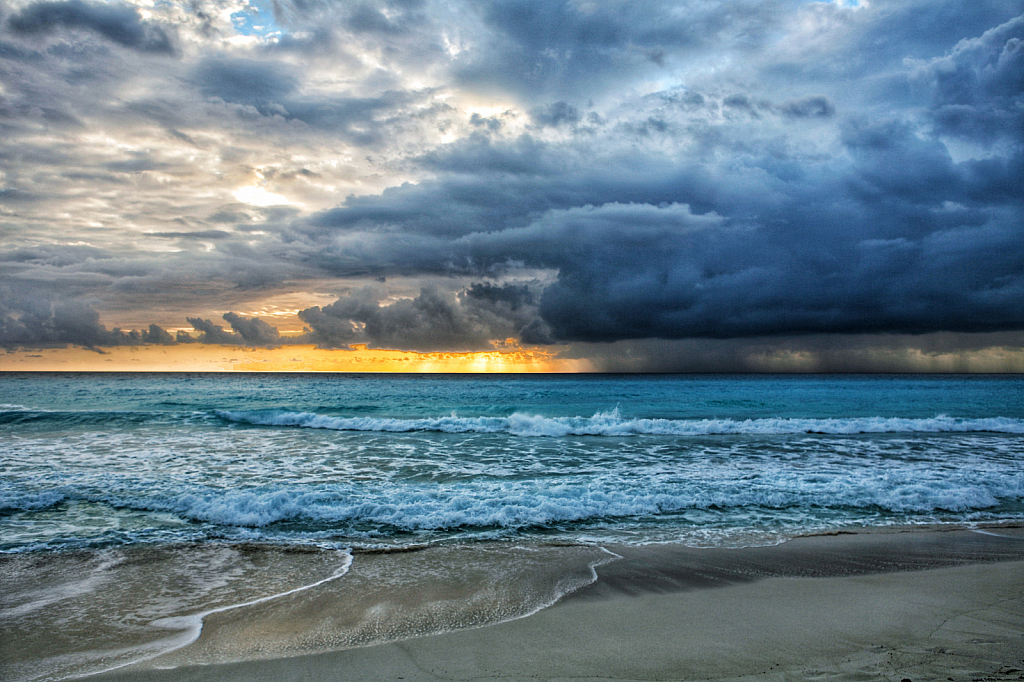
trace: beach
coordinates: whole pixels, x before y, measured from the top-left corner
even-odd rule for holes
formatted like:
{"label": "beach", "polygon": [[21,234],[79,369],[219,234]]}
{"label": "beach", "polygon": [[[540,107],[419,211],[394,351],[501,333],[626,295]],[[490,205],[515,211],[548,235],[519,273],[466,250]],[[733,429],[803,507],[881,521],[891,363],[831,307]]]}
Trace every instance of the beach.
{"label": "beach", "polygon": [[[95,680],[175,681],[180,680],[706,680],[1015,680],[1024,678],[1024,528],[998,527],[985,529],[872,532],[799,538],[770,548],[698,549],[669,545],[607,548],[623,558],[596,567],[597,580],[531,615],[496,624],[335,651],[205,665],[189,665],[187,648],[169,657],[91,677]],[[239,612],[210,619],[194,646],[200,652],[222,638],[243,638],[261,629],[260,623]],[[337,607],[311,589],[302,598],[325,614]]]}

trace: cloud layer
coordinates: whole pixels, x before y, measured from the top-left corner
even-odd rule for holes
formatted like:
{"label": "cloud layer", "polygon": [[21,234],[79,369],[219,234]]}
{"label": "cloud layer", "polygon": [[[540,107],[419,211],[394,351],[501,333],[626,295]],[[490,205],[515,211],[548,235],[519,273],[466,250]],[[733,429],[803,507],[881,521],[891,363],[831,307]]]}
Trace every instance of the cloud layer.
{"label": "cloud layer", "polygon": [[864,333],[908,340],[922,334],[1010,334],[1019,341],[1024,322],[1024,6],[1009,0],[876,2],[725,1],[644,3],[531,0],[462,3],[400,0],[344,4],[305,0],[147,3],[11,2],[0,8],[0,174],[0,345],[169,343],[177,327],[205,342],[268,347],[303,340],[326,348],[371,347],[429,351],[489,349],[508,340],[536,344],[633,344],[640,349],[650,340],[717,340],[750,349],[803,336],[850,340]]}

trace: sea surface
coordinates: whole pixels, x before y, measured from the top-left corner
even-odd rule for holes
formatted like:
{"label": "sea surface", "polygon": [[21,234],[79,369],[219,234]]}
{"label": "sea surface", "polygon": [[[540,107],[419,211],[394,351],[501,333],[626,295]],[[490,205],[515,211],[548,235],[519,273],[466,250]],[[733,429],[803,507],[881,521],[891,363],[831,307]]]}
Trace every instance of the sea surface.
{"label": "sea surface", "polygon": [[860,526],[1024,519],[1024,378],[1013,376],[770,376],[559,375],[27,374],[0,374],[0,552],[19,552],[181,541],[234,540],[368,547],[501,538],[538,538],[590,542],[680,542],[699,545],[764,544],[798,534]]}
{"label": "sea surface", "polygon": [[[526,616],[594,579],[594,569],[614,556],[605,546],[661,542],[709,548],[767,545],[805,534],[908,525],[975,526],[1024,520],[1024,376],[787,376],[232,374],[0,374],[0,627],[27,644],[0,656],[4,679],[60,679],[190,650],[191,663],[352,646]],[[247,610],[277,607],[305,591],[349,610],[324,623],[305,625],[310,641],[261,639],[257,648],[198,640],[204,622]]]}

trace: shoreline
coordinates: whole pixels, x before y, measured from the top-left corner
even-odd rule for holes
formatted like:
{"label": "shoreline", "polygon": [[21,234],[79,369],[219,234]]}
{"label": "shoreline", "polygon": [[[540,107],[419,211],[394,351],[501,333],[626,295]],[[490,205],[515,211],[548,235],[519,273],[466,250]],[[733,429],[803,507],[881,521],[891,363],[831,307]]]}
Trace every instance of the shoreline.
{"label": "shoreline", "polygon": [[[663,545],[607,547],[622,558],[596,567],[597,580],[579,587],[550,606],[502,622],[338,650],[227,663],[189,664],[186,659],[147,663],[82,678],[99,681],[170,682],[180,680],[502,680],[521,679],[688,680],[889,679],[1018,680],[1024,671],[1024,527],[1006,525],[977,530],[907,530],[807,536],[774,546],[715,550]],[[196,645],[250,634],[265,613],[247,621],[248,632],[229,622],[209,622]],[[305,610],[330,609],[330,595],[321,594]],[[276,627],[303,625],[287,615]]]}

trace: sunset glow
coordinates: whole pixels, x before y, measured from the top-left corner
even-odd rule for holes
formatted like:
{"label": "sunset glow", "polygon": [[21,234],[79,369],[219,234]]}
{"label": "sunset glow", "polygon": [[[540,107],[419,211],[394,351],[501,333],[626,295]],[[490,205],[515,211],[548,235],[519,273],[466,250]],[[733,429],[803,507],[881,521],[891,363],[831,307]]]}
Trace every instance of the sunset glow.
{"label": "sunset glow", "polygon": [[417,353],[402,351],[356,349],[352,350],[324,350],[304,345],[267,349],[191,344],[165,347],[154,346],[116,347],[99,352],[74,347],[39,349],[28,352],[10,352],[0,356],[0,367],[8,371],[185,371],[216,372],[239,371],[307,372],[311,371],[356,372],[498,373],[507,372],[569,372],[592,371],[593,367],[587,360],[556,359],[552,353],[541,350],[524,350],[465,353]]}
{"label": "sunset glow", "polygon": [[[559,357],[558,352],[539,348],[501,351],[457,353],[447,352],[421,353],[393,350],[373,350],[361,346],[351,350],[324,350],[311,345],[298,345],[273,348],[251,348],[205,344],[189,344],[170,346],[118,346],[99,351],[73,347],[9,351],[0,355],[0,368],[5,371],[77,371],[100,372],[142,371],[153,372],[177,371],[186,372],[312,372],[453,373],[551,373],[635,370],[625,357],[614,364],[606,358],[596,362],[592,359]],[[1003,347],[971,351],[930,353],[915,349],[872,349],[825,354],[820,352],[782,350],[752,353],[743,360],[747,372],[770,373],[774,372],[803,373],[847,371],[851,368],[867,368],[873,372],[948,373],[993,373],[1024,372],[1024,351],[1018,348]],[[703,367],[695,360],[689,367],[695,372],[719,370],[720,366],[709,363]]]}

